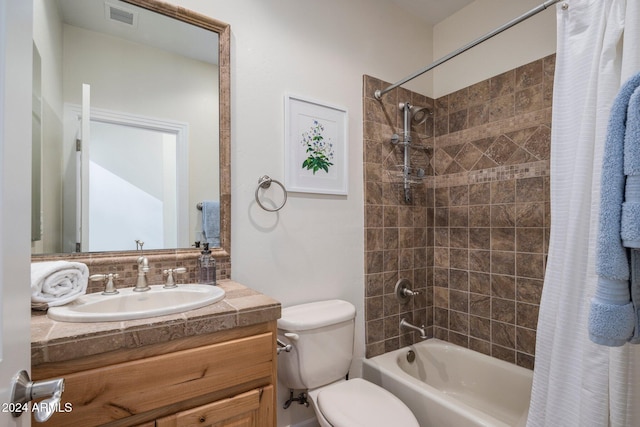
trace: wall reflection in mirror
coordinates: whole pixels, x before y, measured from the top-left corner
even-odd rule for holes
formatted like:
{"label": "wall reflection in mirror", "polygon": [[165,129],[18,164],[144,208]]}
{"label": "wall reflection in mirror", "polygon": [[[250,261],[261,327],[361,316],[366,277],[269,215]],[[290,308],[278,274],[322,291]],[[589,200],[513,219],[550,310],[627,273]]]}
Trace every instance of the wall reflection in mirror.
{"label": "wall reflection in mirror", "polygon": [[[118,0],[34,0],[34,92],[32,252],[36,254],[100,251],[137,250],[144,241],[144,250],[189,247],[202,233],[202,211],[195,207],[203,201],[220,201],[218,34]],[[219,243],[219,222],[210,225],[209,236]]]}

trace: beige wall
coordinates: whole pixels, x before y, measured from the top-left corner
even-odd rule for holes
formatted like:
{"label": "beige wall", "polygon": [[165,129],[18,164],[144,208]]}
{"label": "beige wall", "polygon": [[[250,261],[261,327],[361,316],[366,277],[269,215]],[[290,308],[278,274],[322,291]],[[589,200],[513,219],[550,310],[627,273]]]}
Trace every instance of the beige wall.
{"label": "beige wall", "polygon": [[[233,279],[278,299],[286,306],[321,299],[340,298],[353,302],[357,309],[356,359],[364,356],[363,242],[362,97],[362,74],[370,73],[392,79],[411,72],[431,59],[431,29],[385,0],[326,1],[296,0],[246,0],[241,2],[181,0],[174,2],[229,23],[232,31],[232,275]],[[308,97],[346,108],[348,112],[349,168],[348,196],[333,196],[291,193],[285,207],[277,213],[264,212],[254,201],[257,179],[265,173],[278,180],[284,179],[284,93]],[[296,404],[287,410],[278,409],[279,425],[284,426],[297,423],[312,416],[310,410]],[[270,194],[276,202],[281,198],[275,187]],[[281,404],[287,390],[281,388],[278,400]],[[360,372],[357,363],[353,373]]]}
{"label": "beige wall", "polygon": [[[556,26],[555,5],[546,10],[440,66],[433,71],[433,91],[427,95],[437,98],[548,55],[556,51]],[[435,25],[433,34],[434,52],[434,59],[440,58],[519,16],[543,3],[542,0],[477,0],[452,16]]]}
{"label": "beige wall", "polygon": [[42,210],[48,213],[42,217],[43,239],[32,243],[32,250],[38,253],[48,253],[61,251],[62,243],[62,182],[60,178],[63,174],[62,151],[63,121],[62,67],[62,24],[54,3],[46,0],[36,0],[34,4],[34,25],[33,36],[34,44],[41,55],[42,91],[42,127],[47,130],[43,133],[42,184]]}
{"label": "beige wall", "polygon": [[[472,4],[453,20],[443,22],[435,31],[385,0],[344,2],[336,0],[322,2],[283,0],[265,2],[256,0],[240,2],[181,0],[176,3],[230,23],[232,30],[232,226],[233,252],[232,275],[234,279],[281,300],[284,306],[326,298],[342,298],[353,302],[358,310],[356,356],[364,355],[364,234],[363,142],[362,75],[368,74],[387,81],[394,82],[466,42],[469,34],[456,33],[456,29],[474,29],[480,35],[535,5],[538,1],[516,2],[524,10],[514,10],[509,1],[491,2],[479,16],[480,5]],[[284,171],[283,96],[287,92],[320,100],[344,107],[349,111],[349,191],[346,197],[290,193],[287,204],[278,214],[263,212],[253,200],[258,178],[264,174],[283,180]],[[478,59],[466,59],[458,73],[443,68],[441,75],[447,75],[446,81],[428,74],[406,85],[407,89],[437,97],[498,74],[492,63],[498,61],[502,70],[511,69],[555,51],[555,43],[543,43],[544,48],[534,51],[520,47],[531,42],[533,20],[510,35],[508,41],[516,40],[511,50],[528,51],[514,60],[503,60],[504,46],[494,45]],[[299,407],[278,413],[280,425],[288,425],[305,418],[308,414],[297,414]],[[554,39],[555,25],[541,29],[541,33]],[[544,11],[545,22],[556,21],[552,11]],[[274,190],[273,196],[277,201],[279,196]],[[444,33],[448,27],[454,34]]]}

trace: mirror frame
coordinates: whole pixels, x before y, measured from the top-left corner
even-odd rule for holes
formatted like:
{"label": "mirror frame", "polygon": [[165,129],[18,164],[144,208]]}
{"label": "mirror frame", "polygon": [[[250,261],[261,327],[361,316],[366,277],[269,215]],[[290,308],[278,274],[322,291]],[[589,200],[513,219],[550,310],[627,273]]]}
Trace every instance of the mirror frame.
{"label": "mirror frame", "polygon": [[[231,166],[230,146],[231,142],[230,91],[230,25],[194,11],[158,0],[122,0],[122,1],[178,20],[217,33],[219,37],[218,49],[219,59],[219,157],[220,207],[220,248],[212,248],[212,254],[217,257],[230,257],[231,251]],[[109,254],[113,252],[84,252],[84,253],[32,255],[32,259],[50,258],[62,255],[67,256],[94,258],[99,257],[103,254]],[[145,254],[150,255],[172,253],[191,249],[187,248],[145,250]],[[137,251],[116,251],[117,255],[136,255]]]}

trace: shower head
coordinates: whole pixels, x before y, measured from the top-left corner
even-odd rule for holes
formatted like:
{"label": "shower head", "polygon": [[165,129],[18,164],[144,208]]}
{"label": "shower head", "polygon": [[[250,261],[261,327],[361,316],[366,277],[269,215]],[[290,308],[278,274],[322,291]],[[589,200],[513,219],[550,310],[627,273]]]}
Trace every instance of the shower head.
{"label": "shower head", "polygon": [[411,123],[414,125],[419,125],[425,122],[428,116],[432,114],[431,110],[427,107],[410,106],[411,118]]}
{"label": "shower head", "polygon": [[399,104],[400,109],[403,110],[409,109],[410,116],[412,125],[419,125],[425,122],[429,115],[433,114],[432,113],[431,109],[428,107],[411,105],[410,103],[403,103],[405,102]]}

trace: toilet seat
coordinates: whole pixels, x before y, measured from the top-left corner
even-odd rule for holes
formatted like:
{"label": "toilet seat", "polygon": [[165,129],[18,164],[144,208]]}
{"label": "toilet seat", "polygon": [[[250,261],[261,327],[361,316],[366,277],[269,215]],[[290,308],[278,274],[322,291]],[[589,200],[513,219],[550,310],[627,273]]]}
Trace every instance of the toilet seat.
{"label": "toilet seat", "polygon": [[317,397],[317,405],[323,416],[335,427],[387,427],[391,426],[406,427],[419,427],[417,420],[408,407],[393,394],[374,384],[359,378],[355,378],[347,381],[342,381],[325,387],[319,390]]}

